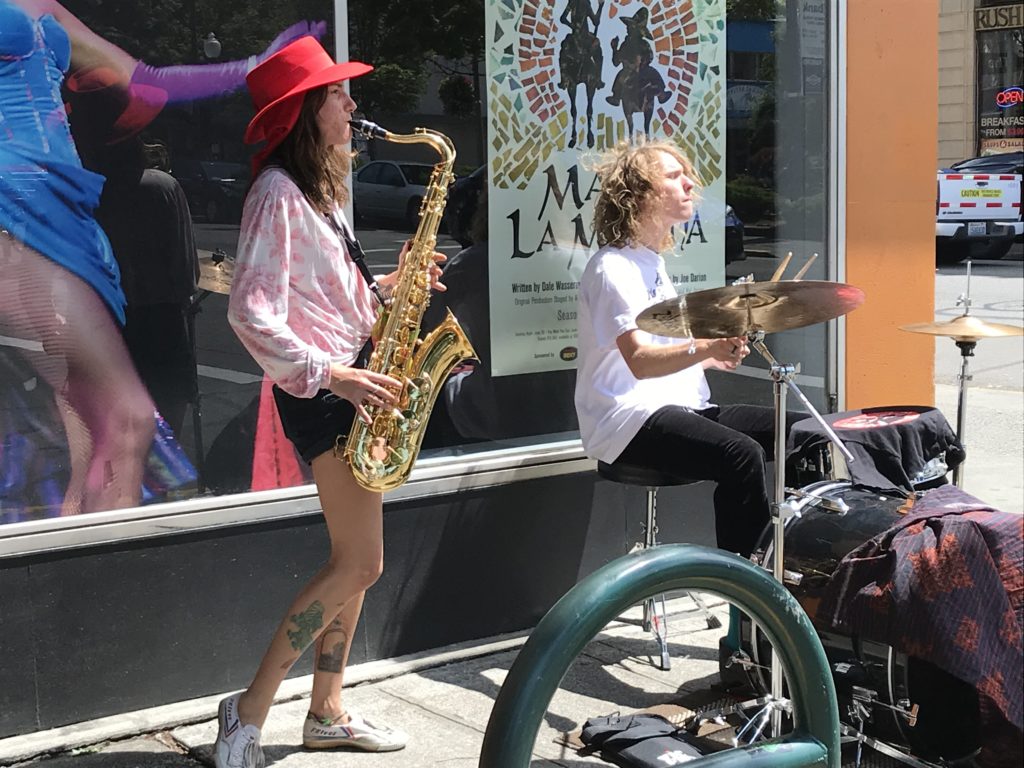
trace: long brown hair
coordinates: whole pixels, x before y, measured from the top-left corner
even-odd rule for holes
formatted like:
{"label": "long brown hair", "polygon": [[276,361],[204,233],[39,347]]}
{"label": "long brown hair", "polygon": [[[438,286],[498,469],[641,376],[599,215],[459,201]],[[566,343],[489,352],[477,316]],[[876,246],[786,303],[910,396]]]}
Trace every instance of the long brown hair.
{"label": "long brown hair", "polygon": [[315,117],[326,100],[329,86],[323,86],[310,90],[305,94],[299,115],[293,128],[272,155],[270,160],[286,170],[315,209],[327,214],[337,206],[343,206],[347,200],[347,187],[345,181],[350,169],[350,156],[339,148],[324,145]]}
{"label": "long brown hair", "polygon": [[623,141],[597,159],[593,166],[600,180],[600,191],[594,207],[594,226],[599,246],[610,245],[621,247],[631,244],[638,233],[648,206],[656,193],[656,183],[663,173],[659,153],[666,152],[679,161],[688,177],[699,183],[693,165],[678,146],[666,140],[648,140],[636,145]]}

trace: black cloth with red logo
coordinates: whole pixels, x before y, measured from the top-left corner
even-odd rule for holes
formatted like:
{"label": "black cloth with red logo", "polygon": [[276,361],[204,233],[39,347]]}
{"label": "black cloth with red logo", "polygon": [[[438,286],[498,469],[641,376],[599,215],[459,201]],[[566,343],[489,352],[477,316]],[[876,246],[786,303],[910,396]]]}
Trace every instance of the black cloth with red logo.
{"label": "black cloth with red logo", "polygon": [[838,631],[885,643],[907,654],[929,662],[978,689],[982,749],[981,766],[1020,765],[1024,706],[1024,675],[1022,669],[1022,627],[1024,623],[1024,517],[998,511],[950,484],[924,493],[903,520],[849,553],[839,564],[823,598],[819,619]]}
{"label": "black cloth with red logo", "polygon": [[[914,476],[932,459],[942,457],[951,470],[965,458],[963,446],[941,412],[934,408],[923,406],[885,406],[824,415],[823,419],[843,442],[856,459],[847,466],[851,480],[856,484],[881,490],[915,490]],[[813,417],[795,423],[788,436],[787,465],[792,466],[797,459],[814,454],[830,441],[821,426]]]}

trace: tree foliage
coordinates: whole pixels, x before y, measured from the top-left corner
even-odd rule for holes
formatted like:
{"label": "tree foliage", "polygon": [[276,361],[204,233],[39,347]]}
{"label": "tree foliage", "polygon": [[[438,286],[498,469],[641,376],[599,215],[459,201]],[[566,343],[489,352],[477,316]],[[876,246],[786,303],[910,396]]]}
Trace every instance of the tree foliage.
{"label": "tree foliage", "polygon": [[[65,5],[88,26],[135,57],[157,66],[204,62],[202,40],[212,31],[222,45],[221,61],[230,61],[261,53],[281,30],[300,20],[326,21],[330,31],[334,28],[334,0],[149,0],[141,9],[138,0],[65,0]],[[451,62],[480,56],[483,50],[484,14],[483,0],[348,0],[348,33],[350,58],[374,64],[375,70],[370,76],[353,81],[353,93],[365,114],[408,110],[423,94],[432,61],[440,58]],[[331,31],[322,41],[329,52],[335,49]]]}
{"label": "tree foliage", "polygon": [[769,21],[784,15],[784,11],[780,6],[784,4],[778,0],[726,0],[726,9],[727,19],[732,20],[755,21]]}

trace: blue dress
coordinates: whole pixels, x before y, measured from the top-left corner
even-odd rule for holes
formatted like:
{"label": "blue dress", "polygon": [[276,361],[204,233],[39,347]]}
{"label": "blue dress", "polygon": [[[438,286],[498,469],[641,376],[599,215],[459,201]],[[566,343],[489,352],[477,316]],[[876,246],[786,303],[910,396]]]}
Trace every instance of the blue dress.
{"label": "blue dress", "polygon": [[125,296],[121,288],[119,270],[108,239],[93,216],[105,178],[83,168],[72,138],[59,86],[70,63],[70,41],[64,29],[50,14],[35,20],[6,0],[0,0],[0,228],[87,282],[104,301],[120,324],[124,323]]}

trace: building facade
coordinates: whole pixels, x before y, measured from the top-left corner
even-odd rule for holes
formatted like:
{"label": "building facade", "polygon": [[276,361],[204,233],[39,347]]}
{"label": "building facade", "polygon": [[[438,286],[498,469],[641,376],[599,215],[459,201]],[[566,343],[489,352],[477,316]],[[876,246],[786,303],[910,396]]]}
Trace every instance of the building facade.
{"label": "building facade", "polygon": [[1024,43],[1021,30],[1024,25],[1024,4],[999,2],[988,0],[943,0],[940,7],[939,48],[939,117],[938,163],[941,168],[971,157],[1020,150],[1024,147],[1024,83]]}
{"label": "building facade", "polygon": [[[665,256],[679,292],[719,287],[745,275],[767,281],[791,252],[787,278],[814,258],[804,278],[851,283],[866,290],[867,302],[848,316],[768,336],[775,358],[801,366],[797,382],[820,411],[932,400],[933,344],[896,329],[932,316],[934,165],[939,26],[939,0],[705,2],[528,0],[469,4],[439,30],[408,2],[164,0],[136,18],[109,13],[104,5],[66,0],[64,10],[134,63],[129,88],[95,61],[72,60],[49,119],[67,121],[84,167],[107,178],[97,220],[112,243],[128,308],[107,348],[124,349],[116,387],[138,380],[162,415],[136,469],[142,481],[113,503],[82,490],[97,428],[68,398],[53,346],[40,328],[24,321],[34,296],[20,291],[7,267],[33,263],[19,243],[28,230],[5,226],[0,284],[11,302],[0,308],[0,428],[0,738],[238,688],[246,682],[294,589],[326,555],[326,538],[308,471],[283,439],[262,373],[226,327],[226,305],[250,154],[239,138],[252,112],[238,72],[287,36],[311,30],[339,57],[370,60],[378,72],[352,84],[364,115],[399,133],[425,122],[455,139],[460,175],[487,166],[486,240],[476,237],[477,268],[448,297],[485,358],[445,385],[411,481],[385,499],[386,573],[369,593],[351,661],[389,657],[530,627],[580,577],[627,551],[641,535],[642,492],[599,480],[578,439],[572,396],[575,282],[594,244],[589,224],[593,179],[585,156],[641,132],[673,139],[695,159],[705,185],[700,215]],[[356,145],[351,217],[375,267],[391,267],[422,191],[416,169],[437,161],[431,154],[375,142]],[[710,483],[664,493],[661,540],[714,544]],[[641,26],[640,49],[665,88],[649,114],[627,108],[623,69],[611,53]],[[712,378],[715,401],[773,403],[767,361],[750,359],[739,374]],[[465,63],[437,100],[448,111],[427,115],[418,107],[427,56]],[[574,70],[559,63],[572,57],[571,36],[595,41],[604,57]],[[75,315],[47,310],[68,325],[116,313],[99,302]],[[163,67],[183,78],[158,89],[144,75]],[[439,245],[453,256],[463,246],[442,236]],[[922,30],[907,46],[906,27]]]}

